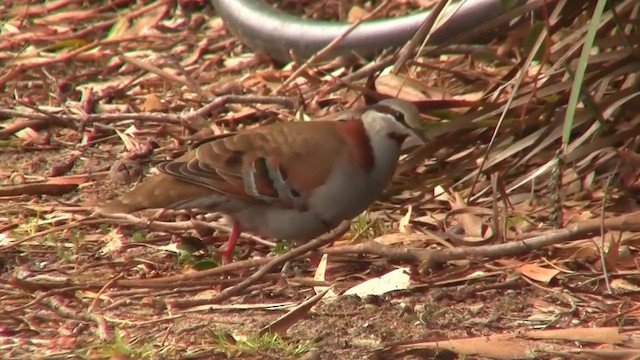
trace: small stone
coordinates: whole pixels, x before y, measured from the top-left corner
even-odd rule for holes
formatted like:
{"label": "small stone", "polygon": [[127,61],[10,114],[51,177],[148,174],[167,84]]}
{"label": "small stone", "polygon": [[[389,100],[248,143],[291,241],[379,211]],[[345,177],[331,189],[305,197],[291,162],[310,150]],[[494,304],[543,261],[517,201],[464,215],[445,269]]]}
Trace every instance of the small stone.
{"label": "small stone", "polygon": [[110,170],[110,177],[114,183],[121,185],[129,184],[136,181],[141,177],[142,173],[142,167],[139,161],[131,160],[117,160],[112,166]]}

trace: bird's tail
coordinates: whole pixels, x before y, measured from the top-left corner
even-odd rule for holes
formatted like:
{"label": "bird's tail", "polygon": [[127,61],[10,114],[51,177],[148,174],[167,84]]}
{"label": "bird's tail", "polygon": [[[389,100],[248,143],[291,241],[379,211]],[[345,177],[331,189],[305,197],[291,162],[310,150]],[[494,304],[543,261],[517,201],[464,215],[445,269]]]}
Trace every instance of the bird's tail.
{"label": "bird's tail", "polygon": [[151,178],[137,185],[136,188],[117,199],[110,201],[96,209],[98,213],[106,215],[113,214],[129,213],[144,209],[167,208],[184,208],[192,202],[197,202],[201,199],[211,198],[212,194],[212,190],[204,187],[184,182],[164,174],[157,174]]}

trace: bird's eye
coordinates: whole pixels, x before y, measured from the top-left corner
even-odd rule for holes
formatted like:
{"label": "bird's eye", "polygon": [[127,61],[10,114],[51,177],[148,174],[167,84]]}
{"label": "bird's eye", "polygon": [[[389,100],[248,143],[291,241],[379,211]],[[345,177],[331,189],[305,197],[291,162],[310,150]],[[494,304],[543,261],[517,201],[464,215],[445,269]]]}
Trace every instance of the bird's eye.
{"label": "bird's eye", "polygon": [[407,123],[403,112],[397,110],[393,108],[386,106],[383,107],[385,108],[380,109],[382,113],[383,112],[390,115],[397,121],[401,124],[407,127],[409,127]]}
{"label": "bird's eye", "polygon": [[399,111],[393,110],[392,115],[397,121],[406,126],[408,126],[405,119],[404,114],[404,113]]}

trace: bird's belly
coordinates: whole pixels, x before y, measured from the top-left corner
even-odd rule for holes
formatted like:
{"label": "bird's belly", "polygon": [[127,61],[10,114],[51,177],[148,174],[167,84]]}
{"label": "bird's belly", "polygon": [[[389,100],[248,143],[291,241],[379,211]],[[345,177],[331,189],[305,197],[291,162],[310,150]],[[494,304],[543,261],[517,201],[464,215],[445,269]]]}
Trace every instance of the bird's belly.
{"label": "bird's belly", "polygon": [[266,208],[252,207],[254,208],[241,210],[232,215],[233,219],[238,223],[243,231],[247,231],[258,235],[280,240],[301,241],[307,241],[319,236],[329,231],[340,223],[342,219],[336,221],[335,219],[326,220],[319,217],[312,211],[303,211],[270,207]]}
{"label": "bird's belly", "polygon": [[299,241],[308,241],[325,233],[336,227],[344,220],[351,220],[369,207],[382,193],[392,173],[392,168],[388,174],[380,174],[377,181],[371,181],[367,174],[360,172],[338,172],[339,175],[332,174],[324,185],[317,188],[313,195],[308,200],[307,205],[308,211],[304,211],[277,207],[272,205],[239,207],[228,213],[236,220],[243,230],[259,235],[281,240]]}
{"label": "bird's belly", "polygon": [[328,184],[317,189],[313,196],[309,200],[309,208],[313,209],[317,214],[322,214],[324,219],[335,221],[336,225],[344,220],[349,220],[354,218],[367,209],[374,202],[380,197],[386,185],[386,181],[374,182],[371,181],[365,176],[356,172],[349,176],[342,178],[338,177],[334,177],[330,179]]}
{"label": "bird's belly", "polygon": [[345,196],[333,202],[333,206],[327,211],[318,212],[313,210],[305,211],[272,207],[251,207],[235,212],[232,216],[241,227],[241,229],[258,235],[280,240],[299,241],[308,241],[330,231],[337,226],[344,220],[350,220],[368,208],[373,199],[365,199],[361,196]]}

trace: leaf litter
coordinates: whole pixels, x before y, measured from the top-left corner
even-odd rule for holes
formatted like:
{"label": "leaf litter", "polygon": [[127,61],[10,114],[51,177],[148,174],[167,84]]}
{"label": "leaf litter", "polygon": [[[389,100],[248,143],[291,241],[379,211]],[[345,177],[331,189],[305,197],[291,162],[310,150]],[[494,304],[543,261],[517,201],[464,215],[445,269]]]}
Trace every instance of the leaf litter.
{"label": "leaf litter", "polygon": [[[439,49],[427,48],[401,65],[399,73],[386,71],[368,86],[366,69],[337,62],[310,64],[294,78],[298,66],[277,67],[233,40],[210,8],[197,1],[93,3],[89,9],[76,0],[40,3],[4,2],[1,12],[0,58],[4,64],[0,82],[6,90],[0,98],[0,195],[0,248],[2,271],[0,290],[0,349],[7,358],[59,357],[76,358],[293,358],[314,355],[324,358],[414,358],[439,356],[504,359],[531,358],[592,358],[629,359],[638,357],[638,263],[640,219],[637,203],[638,64],[636,60],[638,4],[632,0],[611,2],[597,22],[591,22],[598,1],[570,2],[554,1],[511,24],[508,30],[485,45],[462,45]],[[388,193],[330,246],[316,250],[320,266],[302,252],[289,257],[270,242],[247,236],[233,264],[220,267],[217,252],[229,230],[218,215],[145,212],[116,219],[97,218],[91,208],[122,193],[148,174],[153,164],[175,157],[202,138],[273,122],[319,117],[347,107],[371,92],[413,100],[421,109],[430,143],[406,153]],[[372,9],[367,2],[355,0],[320,8],[313,1],[281,2],[286,10],[318,18],[350,20],[366,16]],[[571,124],[564,119],[580,62],[585,61],[580,95]],[[406,1],[389,10],[401,14],[425,1]],[[595,43],[585,59],[579,56],[593,27]],[[390,67],[396,58],[383,56],[373,61]]]}

